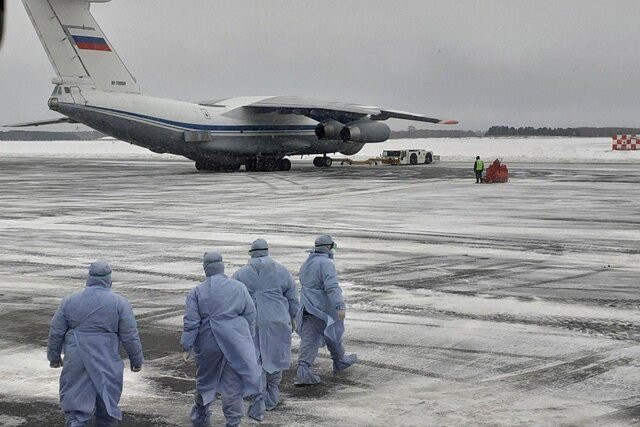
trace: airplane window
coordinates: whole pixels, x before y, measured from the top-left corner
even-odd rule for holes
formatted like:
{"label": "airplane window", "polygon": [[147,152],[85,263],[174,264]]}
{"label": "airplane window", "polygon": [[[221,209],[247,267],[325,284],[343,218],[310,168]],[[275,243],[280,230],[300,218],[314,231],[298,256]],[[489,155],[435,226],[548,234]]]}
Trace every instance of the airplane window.
{"label": "airplane window", "polygon": [[65,93],[69,94],[70,92],[70,91],[69,87],[65,87],[64,90]]}

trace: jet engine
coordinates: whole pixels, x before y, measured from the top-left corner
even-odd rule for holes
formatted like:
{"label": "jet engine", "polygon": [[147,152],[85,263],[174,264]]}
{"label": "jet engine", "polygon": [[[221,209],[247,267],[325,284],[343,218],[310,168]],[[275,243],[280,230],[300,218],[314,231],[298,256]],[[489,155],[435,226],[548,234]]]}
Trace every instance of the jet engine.
{"label": "jet engine", "polygon": [[340,151],[339,152],[344,155],[352,155],[356,154],[363,148],[365,144],[363,143],[355,143],[346,141],[345,140],[340,147]]}
{"label": "jet engine", "polygon": [[343,141],[348,141],[358,143],[366,143],[385,142],[390,136],[390,129],[386,124],[366,118],[362,118],[345,126],[340,132],[340,136]]}
{"label": "jet engine", "polygon": [[340,135],[345,125],[337,121],[333,120],[329,120],[318,124],[315,129],[315,133],[318,139],[325,140],[337,140],[341,139]]}

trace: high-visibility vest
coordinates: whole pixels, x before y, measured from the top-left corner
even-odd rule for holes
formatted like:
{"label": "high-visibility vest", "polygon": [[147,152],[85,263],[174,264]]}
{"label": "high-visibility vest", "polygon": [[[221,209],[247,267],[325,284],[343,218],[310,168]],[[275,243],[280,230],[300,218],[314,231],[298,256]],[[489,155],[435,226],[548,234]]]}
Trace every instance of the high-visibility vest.
{"label": "high-visibility vest", "polygon": [[484,164],[482,160],[480,159],[479,158],[476,162],[476,165],[475,170],[478,171],[483,171],[484,169]]}

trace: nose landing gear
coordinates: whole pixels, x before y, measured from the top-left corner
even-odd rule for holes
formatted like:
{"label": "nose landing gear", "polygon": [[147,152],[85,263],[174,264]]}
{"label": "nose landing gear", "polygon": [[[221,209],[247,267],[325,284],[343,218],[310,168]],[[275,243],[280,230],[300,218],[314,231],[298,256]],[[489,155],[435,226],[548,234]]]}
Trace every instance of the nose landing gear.
{"label": "nose landing gear", "polygon": [[319,167],[329,167],[331,166],[333,161],[332,161],[331,157],[324,155],[323,157],[319,156],[314,158],[313,161],[314,166]]}

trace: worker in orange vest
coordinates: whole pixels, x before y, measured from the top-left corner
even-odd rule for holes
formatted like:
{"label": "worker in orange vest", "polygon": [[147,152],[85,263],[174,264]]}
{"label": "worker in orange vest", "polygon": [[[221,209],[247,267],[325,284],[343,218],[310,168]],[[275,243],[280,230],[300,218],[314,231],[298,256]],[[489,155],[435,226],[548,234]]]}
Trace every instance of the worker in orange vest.
{"label": "worker in orange vest", "polygon": [[476,183],[481,183],[482,181],[482,175],[484,168],[484,164],[482,160],[481,161],[480,156],[477,156],[475,161],[474,164],[474,170],[476,178]]}

